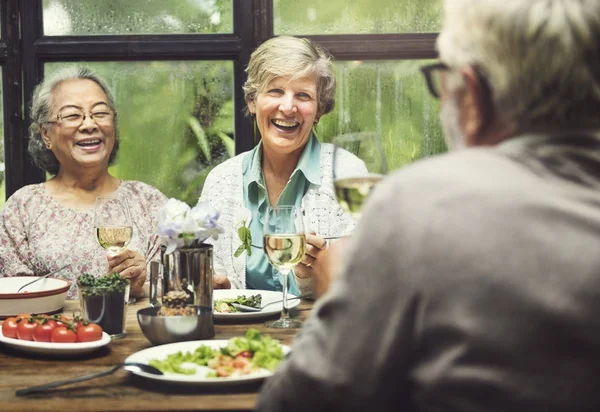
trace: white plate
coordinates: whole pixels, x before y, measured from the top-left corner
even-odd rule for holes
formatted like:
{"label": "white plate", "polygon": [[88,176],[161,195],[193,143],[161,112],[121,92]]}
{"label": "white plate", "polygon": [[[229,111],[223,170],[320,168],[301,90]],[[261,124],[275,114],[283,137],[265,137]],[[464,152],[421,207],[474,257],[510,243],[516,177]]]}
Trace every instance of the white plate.
{"label": "white plate", "polygon": [[[217,289],[213,291],[213,309],[215,300],[226,298],[236,298],[241,295],[248,296],[259,294],[262,296],[262,304],[263,306],[270,302],[282,300],[283,296],[282,292],[276,291],[237,289]],[[283,307],[282,303],[276,303],[269,306],[265,309],[259,312],[244,312],[224,313],[213,311],[215,321],[216,320],[251,319],[260,319],[275,316],[273,315],[281,313]],[[300,299],[296,299],[288,302],[288,308],[297,307],[300,303]],[[296,296],[288,293],[288,299]]]}
{"label": "white plate", "polygon": [[90,342],[68,343],[58,343],[42,342],[28,341],[4,337],[0,329],[0,342],[16,350],[23,352],[36,354],[57,356],[74,355],[78,355],[88,353],[93,351],[108,344],[111,340],[110,336],[104,331],[101,340]]}
{"label": "white plate", "polygon": [[[183,366],[188,367],[196,366],[197,372],[193,375],[187,375],[168,372],[163,375],[156,375],[147,373],[140,371],[132,371],[133,374],[146,378],[158,381],[185,384],[190,385],[213,386],[223,386],[254,382],[259,381],[273,374],[265,369],[246,375],[233,377],[223,377],[217,378],[204,376],[212,369],[187,363]],[[202,340],[198,341],[193,341],[179,342],[152,347],[142,350],[131,355],[125,359],[125,363],[132,362],[147,364],[154,359],[163,360],[169,355],[179,351],[186,352],[190,352],[202,345],[208,346],[214,349],[218,349],[227,345],[228,340]],[[290,347],[286,345],[282,345],[284,355],[290,351]]]}

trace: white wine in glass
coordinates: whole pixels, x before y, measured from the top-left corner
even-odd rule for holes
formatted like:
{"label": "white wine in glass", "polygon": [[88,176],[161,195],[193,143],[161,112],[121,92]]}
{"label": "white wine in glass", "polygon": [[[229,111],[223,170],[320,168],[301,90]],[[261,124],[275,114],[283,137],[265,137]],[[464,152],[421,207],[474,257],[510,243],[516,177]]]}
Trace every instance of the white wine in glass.
{"label": "white wine in glass", "polygon": [[131,218],[127,202],[116,197],[110,196],[98,197],[95,204],[95,216],[94,220],[95,234],[97,240],[100,246],[106,250],[108,254],[116,254],[125,249],[131,241],[133,231]]}
{"label": "white wine in glass", "polygon": [[[336,197],[342,209],[356,219],[360,217],[361,209],[363,204],[370,193],[387,172],[387,164],[381,140],[378,134],[370,132],[359,132],[340,135],[333,138],[332,142],[334,146],[332,171]],[[344,157],[348,157],[347,151],[364,161],[365,168],[361,170],[347,168],[344,161]]]}
{"label": "white wine in glass", "polygon": [[131,240],[132,234],[132,226],[103,226],[101,227],[96,227],[96,237],[101,247],[108,251],[108,253],[117,253],[126,248]]}
{"label": "white wine in glass", "polygon": [[360,211],[364,202],[374,187],[383,177],[382,175],[372,174],[360,177],[352,177],[340,178],[334,181],[335,191],[336,197],[340,205],[345,212],[356,218],[360,217]]}
{"label": "white wine in glass", "polygon": [[271,263],[282,275],[282,282],[283,304],[281,316],[278,320],[266,323],[266,327],[277,328],[297,328],[301,326],[302,322],[289,316],[289,310],[287,299],[288,278],[294,267],[302,258],[305,252],[306,243],[301,208],[293,206],[279,206],[267,210],[264,222],[264,252]]}

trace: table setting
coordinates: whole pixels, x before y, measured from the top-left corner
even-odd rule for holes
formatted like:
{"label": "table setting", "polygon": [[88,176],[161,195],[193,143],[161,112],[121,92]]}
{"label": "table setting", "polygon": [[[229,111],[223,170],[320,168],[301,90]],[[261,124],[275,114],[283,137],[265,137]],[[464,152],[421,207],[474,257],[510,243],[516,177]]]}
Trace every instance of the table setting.
{"label": "table setting", "polygon": [[[4,319],[0,333],[0,405],[10,404],[10,410],[166,410],[205,409],[252,410],[261,382],[273,373],[278,365],[291,350],[292,341],[312,305],[309,295],[288,294],[287,280],[304,253],[305,241],[300,208],[275,208],[269,211],[265,225],[265,254],[283,277],[283,291],[248,289],[213,289],[212,245],[204,242],[209,237],[217,237],[222,230],[217,224],[218,212],[201,200],[194,208],[170,198],[161,211],[158,228],[162,243],[158,259],[148,263],[150,298],[131,299],[129,279],[114,273],[98,276],[71,273],[69,281],[54,277],[69,264],[43,276],[0,278],[0,315]],[[123,251],[132,237],[132,228],[126,201],[120,202],[113,198],[99,198],[95,210],[95,235],[100,246],[109,254]],[[76,287],[79,300],[65,300],[70,287]],[[96,332],[94,336],[86,335],[88,328]]]}
{"label": "table setting", "polygon": [[[47,345],[46,351],[28,352],[0,341],[0,380],[3,384],[0,388],[0,404],[10,405],[10,410],[59,410],[67,407],[73,410],[98,410],[98,402],[102,402],[101,410],[126,410],[130,409],[153,410],[180,410],[193,409],[215,410],[222,409],[252,411],[261,380],[270,374],[263,371],[258,374],[233,378],[210,378],[169,375],[157,378],[140,371],[131,373],[119,367],[108,375],[91,380],[59,387],[43,392],[17,396],[16,391],[54,382],[107,371],[125,363],[137,362],[145,364],[150,359],[160,359],[173,352],[192,350],[199,346],[208,344],[220,347],[232,338],[244,336],[251,328],[280,342],[283,348],[288,351],[297,330],[273,329],[265,327],[263,318],[231,323],[215,322],[215,335],[212,339],[176,342],[163,345],[153,345],[144,335],[137,318],[139,311],[151,307],[148,298],[127,305],[125,327],[127,333],[125,337],[106,341],[104,337],[101,345],[88,352],[55,353],[58,345],[77,345],[81,348],[92,343],[55,343],[27,342],[31,344]],[[313,301],[297,299],[298,318],[305,319]],[[80,302],[75,300],[64,301],[64,307],[61,313],[69,315],[80,310]],[[278,312],[270,316],[277,318]]]}

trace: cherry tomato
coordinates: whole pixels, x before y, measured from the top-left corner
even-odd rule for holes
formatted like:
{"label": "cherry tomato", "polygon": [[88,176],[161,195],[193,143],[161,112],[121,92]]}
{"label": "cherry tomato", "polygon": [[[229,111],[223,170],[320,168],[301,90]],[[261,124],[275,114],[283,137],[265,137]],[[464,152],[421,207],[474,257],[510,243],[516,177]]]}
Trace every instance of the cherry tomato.
{"label": "cherry tomato", "polygon": [[52,331],[57,327],[56,321],[50,319],[42,323],[38,323],[33,333],[33,340],[37,342],[50,342],[51,336]]}
{"label": "cherry tomato", "polygon": [[33,320],[33,318],[23,318],[18,322],[17,329],[17,335],[18,339],[22,340],[33,341],[33,333],[38,324],[38,323]]}
{"label": "cherry tomato", "polygon": [[103,330],[99,325],[92,323],[86,324],[80,324],[77,330],[77,342],[88,342],[100,340],[102,337]]}
{"label": "cherry tomato", "polygon": [[71,330],[64,326],[58,326],[51,332],[51,336],[50,341],[56,343],[73,343],[77,341],[77,336],[75,332]]}
{"label": "cherry tomato", "polygon": [[17,321],[19,321],[21,319],[27,319],[31,317],[31,314],[23,313],[24,314],[20,314],[16,316]]}
{"label": "cherry tomato", "polygon": [[33,317],[35,321],[39,324],[45,323],[47,319],[50,319],[48,315],[46,314],[40,314],[38,315],[34,315]]}
{"label": "cherry tomato", "polygon": [[4,337],[13,338],[17,339],[17,325],[18,327],[17,318],[15,317],[10,317],[6,319],[5,319],[2,325],[2,333]]}
{"label": "cherry tomato", "polygon": [[58,326],[68,326],[71,321],[68,317],[57,314],[50,316],[51,319],[55,320]]}

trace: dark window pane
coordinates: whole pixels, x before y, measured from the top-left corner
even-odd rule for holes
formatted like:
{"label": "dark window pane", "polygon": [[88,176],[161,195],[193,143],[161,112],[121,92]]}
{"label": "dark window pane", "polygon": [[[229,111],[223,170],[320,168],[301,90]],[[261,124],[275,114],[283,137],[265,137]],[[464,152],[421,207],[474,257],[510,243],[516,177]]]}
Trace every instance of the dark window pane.
{"label": "dark window pane", "polygon": [[403,61],[336,61],[337,73],[337,90],[335,111],[322,118],[317,127],[317,135],[324,141],[331,141],[332,137],[339,134],[362,131],[376,132],[382,136],[383,144],[390,170],[394,169],[420,158],[446,151],[446,147],[443,137],[439,120],[439,103],[430,94],[418,68],[427,61],[405,60]]}
{"label": "dark window pane", "polygon": [[274,32],[278,35],[284,34],[297,35],[391,33],[418,32],[438,32],[441,26],[442,7],[439,0],[356,0],[352,1],[344,0],[274,0]]}
{"label": "dark window pane", "polygon": [[94,0],[43,0],[43,27],[45,35],[95,35],[118,34],[180,34],[203,33],[231,33],[233,25],[232,10],[232,0],[106,0],[102,1]]}
{"label": "dark window pane", "polygon": [[[155,61],[151,62],[106,62],[81,63],[97,70],[108,82],[115,95],[118,114],[121,145],[118,160],[111,168],[111,173],[123,179],[139,180],[155,186],[168,196],[195,204],[201,191],[206,175],[217,164],[231,157],[234,153],[233,62]],[[49,73],[68,63],[47,63],[44,70]]]}
{"label": "dark window pane", "polygon": [[[2,87],[2,83],[0,80],[0,208],[3,208],[6,198],[6,178],[5,180],[6,172],[5,157],[4,128],[4,117],[3,104]],[[0,67],[0,79],[2,76],[2,67]]]}

